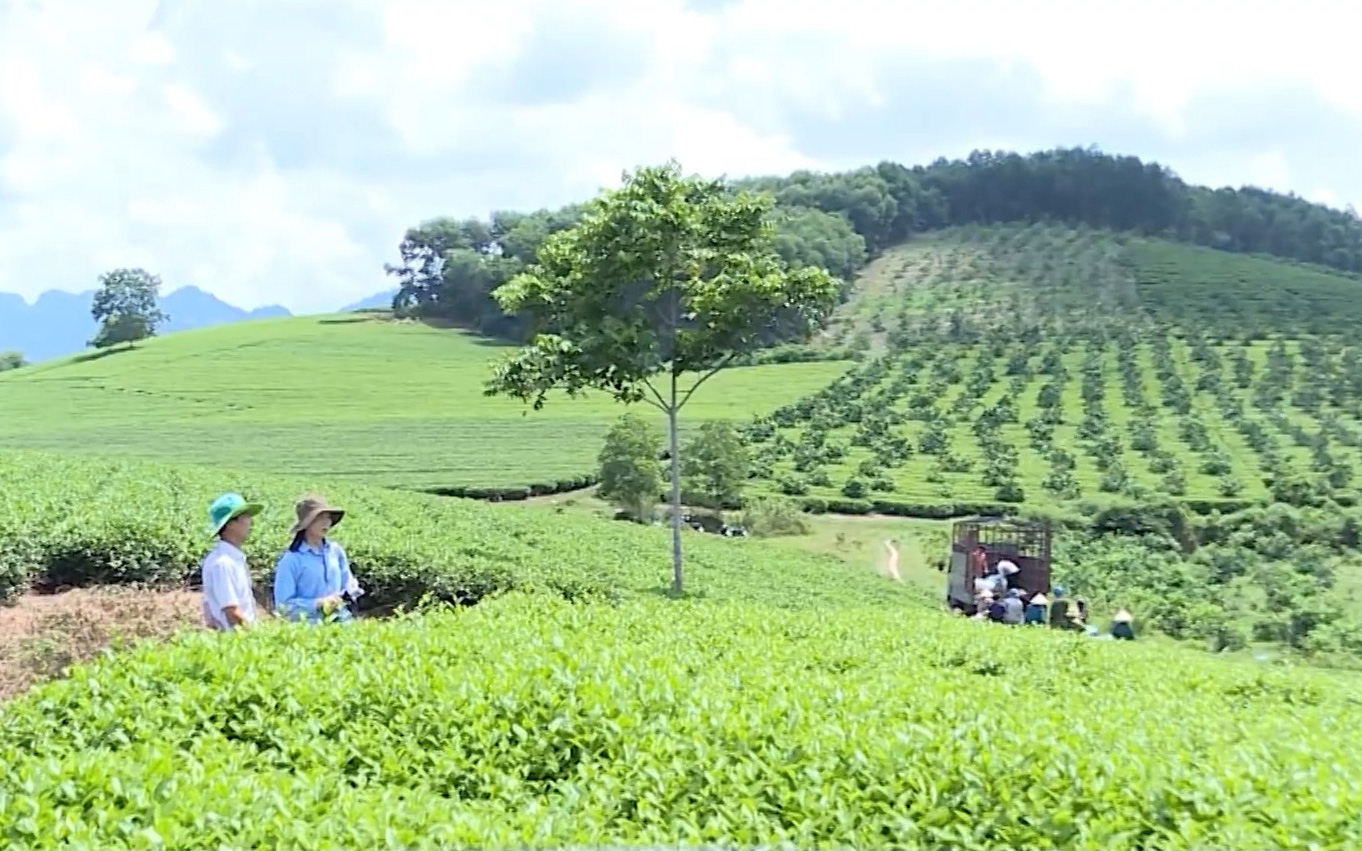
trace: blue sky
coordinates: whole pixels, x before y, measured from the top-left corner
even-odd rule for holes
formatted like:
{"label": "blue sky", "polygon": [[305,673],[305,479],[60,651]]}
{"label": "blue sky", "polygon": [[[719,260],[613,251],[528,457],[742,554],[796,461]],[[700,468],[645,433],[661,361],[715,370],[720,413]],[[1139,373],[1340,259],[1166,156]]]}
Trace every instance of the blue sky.
{"label": "blue sky", "polygon": [[382,272],[407,226],[429,217],[561,205],[617,183],[622,170],[675,157],[690,171],[733,175],[841,168],[890,159],[912,164],[985,147],[1022,150],[1084,144],[1160,160],[1194,183],[1266,186],[1332,204],[1362,206],[1362,97],[1355,35],[1362,16],[1343,2],[1264,3],[1192,2],[919,2],[759,0],[389,0],[0,0],[0,289],[33,297],[44,289],[87,290],[108,267],[139,264],[160,274],[169,289],[193,283],[245,308],[278,302],[296,311],[330,310],[389,286]]}

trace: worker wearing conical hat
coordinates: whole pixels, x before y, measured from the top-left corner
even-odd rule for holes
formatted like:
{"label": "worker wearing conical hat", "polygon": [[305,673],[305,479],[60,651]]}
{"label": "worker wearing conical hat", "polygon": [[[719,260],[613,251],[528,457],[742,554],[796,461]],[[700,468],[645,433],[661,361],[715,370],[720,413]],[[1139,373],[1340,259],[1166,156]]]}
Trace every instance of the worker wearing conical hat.
{"label": "worker wearing conical hat", "polygon": [[1122,608],[1114,616],[1110,631],[1113,638],[1120,640],[1134,640],[1135,636],[1133,628],[1133,618],[1128,611]]}
{"label": "worker wearing conical hat", "polygon": [[1038,593],[1028,601],[1025,611],[1024,624],[1029,625],[1045,625],[1048,607],[1048,599],[1044,593]]}

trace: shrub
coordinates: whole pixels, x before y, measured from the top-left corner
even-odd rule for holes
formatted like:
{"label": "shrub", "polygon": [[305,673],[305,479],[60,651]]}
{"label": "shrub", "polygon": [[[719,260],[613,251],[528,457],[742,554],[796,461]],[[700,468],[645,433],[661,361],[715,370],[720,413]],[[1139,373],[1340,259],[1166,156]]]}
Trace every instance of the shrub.
{"label": "shrub", "polygon": [[781,477],[777,484],[779,489],[782,494],[793,496],[797,496],[807,494],[809,489],[809,484],[805,478],[794,474],[790,474]]}
{"label": "shrub", "polygon": [[998,501],[1006,503],[1020,503],[1024,501],[1025,497],[1023,488],[1014,481],[1009,481],[996,488],[995,497]]}
{"label": "shrub", "polygon": [[661,466],[658,461],[663,445],[661,436],[649,421],[633,413],[626,413],[615,422],[607,433],[598,457],[600,476],[598,495],[625,511],[641,522],[651,521],[655,502],[662,486]]}
{"label": "shrub", "polygon": [[752,501],[744,510],[741,521],[744,528],[752,535],[758,537],[769,537],[807,534],[809,528],[800,506],[789,500],[775,497],[763,497]]}
{"label": "shrub", "polygon": [[1189,551],[1195,542],[1190,520],[1184,508],[1176,502],[1170,501],[1134,503],[1115,501],[1098,507],[1092,512],[1091,529],[1098,535],[1123,535],[1139,537],[1152,534],[1162,536],[1176,542]]}
{"label": "shrub", "polygon": [[865,481],[859,478],[853,477],[844,484],[841,490],[843,495],[853,500],[862,498],[868,494],[869,489]]}

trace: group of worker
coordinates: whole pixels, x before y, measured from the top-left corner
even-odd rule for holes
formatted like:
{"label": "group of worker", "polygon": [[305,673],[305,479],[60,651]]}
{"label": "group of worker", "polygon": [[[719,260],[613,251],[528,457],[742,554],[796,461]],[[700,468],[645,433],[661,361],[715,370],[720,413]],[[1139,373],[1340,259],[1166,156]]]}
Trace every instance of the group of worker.
{"label": "group of worker", "polygon": [[[277,615],[293,620],[315,622],[326,620],[348,621],[354,616],[347,605],[364,593],[353,575],[344,549],[328,537],[347,512],[329,504],[322,496],[305,496],[295,504],[296,521],[289,531],[290,541],[277,560],[273,588],[273,608]],[[244,548],[252,530],[253,519],[264,508],[260,503],[248,501],[238,494],[230,493],[217,498],[209,507],[209,529],[216,542],[202,562],[202,612],[205,625],[211,629],[229,631],[248,626],[258,619],[255,594]]]}
{"label": "group of worker", "polygon": [[[1009,557],[998,558],[990,570],[988,552],[980,545],[972,553],[974,572],[975,618],[1010,625],[1045,625],[1062,630],[1086,632],[1090,635],[1101,635],[1096,627],[1090,623],[1087,602],[1080,597],[1070,602],[1062,585],[1051,588],[1055,599],[1051,601],[1042,591],[1031,595],[1020,583],[1020,568]],[[1121,640],[1134,640],[1133,619],[1128,611],[1120,609],[1113,618],[1109,636]]]}

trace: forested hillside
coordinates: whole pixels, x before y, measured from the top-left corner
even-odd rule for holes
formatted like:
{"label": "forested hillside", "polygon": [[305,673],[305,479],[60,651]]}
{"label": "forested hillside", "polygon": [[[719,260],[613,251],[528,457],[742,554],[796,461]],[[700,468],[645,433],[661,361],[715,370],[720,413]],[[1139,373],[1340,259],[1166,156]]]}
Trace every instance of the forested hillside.
{"label": "forested hillside", "polygon": [[[1230,252],[1265,254],[1353,273],[1362,271],[1362,222],[1354,211],[1342,212],[1287,195],[1250,188],[1208,188],[1188,184],[1163,165],[1089,149],[1061,149],[1030,154],[979,151],[962,160],[940,159],[928,166],[909,167],[889,162],[842,173],[802,173],[737,181],[734,187],[771,193],[778,202],[773,216],[778,232],[778,249],[787,260],[820,265],[846,280],[886,248],[919,233],[953,226],[1013,222],[1058,222],[1168,238]],[[487,220],[438,218],[409,229],[399,248],[400,262],[387,268],[400,284],[393,306],[418,315],[449,320],[489,335],[515,340],[525,336],[522,320],[504,315],[489,293],[534,259],[535,250],[549,234],[574,223],[580,206],[527,213],[495,212]]]}

